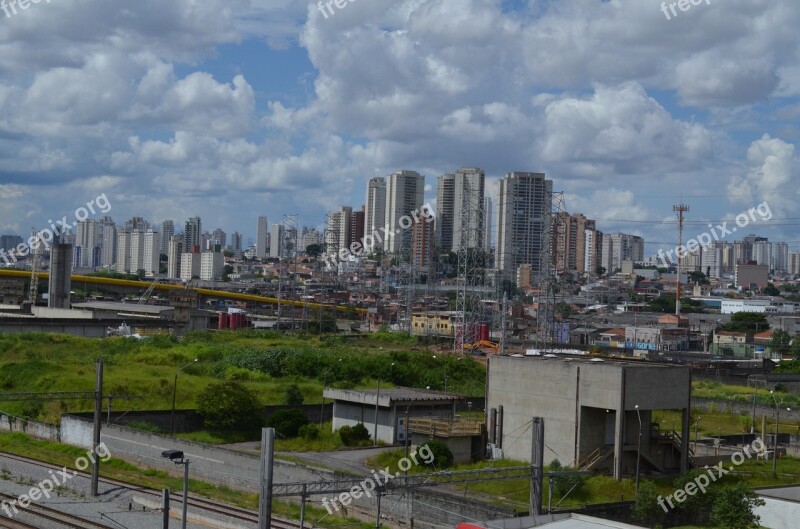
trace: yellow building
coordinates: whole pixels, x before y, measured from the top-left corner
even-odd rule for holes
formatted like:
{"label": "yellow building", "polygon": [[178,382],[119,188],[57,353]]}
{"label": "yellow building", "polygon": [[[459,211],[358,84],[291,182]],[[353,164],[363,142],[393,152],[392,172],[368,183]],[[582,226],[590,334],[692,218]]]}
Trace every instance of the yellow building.
{"label": "yellow building", "polygon": [[426,311],[412,314],[412,332],[414,335],[453,336],[455,327],[456,311]]}

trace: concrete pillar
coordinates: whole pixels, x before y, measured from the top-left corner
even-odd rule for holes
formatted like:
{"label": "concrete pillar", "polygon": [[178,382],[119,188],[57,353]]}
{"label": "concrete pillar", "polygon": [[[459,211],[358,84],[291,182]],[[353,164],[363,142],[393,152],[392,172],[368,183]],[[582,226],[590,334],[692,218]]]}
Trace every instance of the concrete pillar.
{"label": "concrete pillar", "polygon": [[618,481],[622,479],[623,472],[624,450],[623,452],[625,421],[625,368],[622,368],[620,382],[620,400],[618,408],[616,412],[615,437],[614,450],[614,462],[613,477]]}
{"label": "concrete pillar", "polygon": [[489,413],[487,429],[489,438],[489,443],[495,443],[495,428],[497,416],[497,412],[495,408],[490,408]]}

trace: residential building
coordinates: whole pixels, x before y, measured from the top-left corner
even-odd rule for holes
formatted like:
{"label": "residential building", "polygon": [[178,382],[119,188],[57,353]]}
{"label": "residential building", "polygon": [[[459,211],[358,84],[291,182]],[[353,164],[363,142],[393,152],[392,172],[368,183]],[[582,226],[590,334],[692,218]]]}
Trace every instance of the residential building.
{"label": "residential building", "polygon": [[169,246],[169,241],[171,237],[175,235],[175,228],[174,221],[168,219],[161,222],[161,244],[160,253],[166,255],[168,254]]}
{"label": "residential building", "polygon": [[419,221],[415,221],[411,229],[412,233],[411,261],[412,265],[420,268],[427,267],[431,264],[433,255],[434,231],[434,220],[427,217],[421,217]]}
{"label": "residential building", "polygon": [[160,259],[161,241],[159,232],[151,229],[143,234],[142,263],[141,269],[144,269],[146,275],[150,277],[157,275],[160,271]]}
{"label": "residential building", "polygon": [[493,215],[493,202],[490,197],[486,197],[484,204],[484,251],[488,254],[490,253],[492,248],[494,228],[496,223],[495,223]]}
{"label": "residential building", "polygon": [[352,231],[354,224],[352,207],[347,206],[343,206],[336,210],[328,213],[326,240],[326,253],[338,255],[341,250],[348,250],[352,241]]}
{"label": "residential building", "polygon": [[437,217],[435,225],[435,240],[438,251],[443,254],[450,252],[453,248],[453,226],[455,210],[455,174],[451,173],[439,175],[437,185]]}
{"label": "residential building", "polygon": [[284,244],[286,233],[286,229],[283,224],[273,223],[270,229],[269,244],[269,258],[282,258],[286,257],[286,249]]}
{"label": "residential building", "polygon": [[772,270],[776,273],[787,273],[789,268],[789,251],[788,244],[783,242],[780,242],[772,244]]}
{"label": "residential building", "polygon": [[116,244],[117,253],[115,261],[116,267],[116,271],[120,273],[131,273],[131,231],[124,229],[117,233],[117,246]]}
{"label": "residential building", "polygon": [[550,221],[550,215],[552,200],[552,180],[547,180],[544,173],[510,172],[500,181],[498,233],[496,267],[509,277],[513,277],[520,265],[531,264],[533,273],[538,275],[540,271],[540,257],[546,231],[546,223]]}
{"label": "residential building", "polygon": [[168,245],[168,250],[167,255],[168,259],[167,270],[167,279],[181,279],[181,258],[184,251],[184,235],[173,235],[170,239]]}
{"label": "residential building", "polygon": [[606,269],[607,273],[612,274],[621,269],[623,261],[628,260],[635,262],[643,261],[644,257],[644,241],[641,237],[633,235],[621,233],[603,234],[601,261],[601,266]]}
{"label": "residential building", "polygon": [[455,172],[454,187],[453,230],[452,249],[456,251],[461,248],[484,249],[485,220],[483,208],[485,196],[485,172],[479,168],[461,168]]}
{"label": "residential building", "polygon": [[117,261],[117,243],[118,245],[117,230],[112,220],[104,224],[102,230],[102,240],[101,263],[101,267],[111,267],[115,265]]}
{"label": "residential building", "polygon": [[242,235],[238,231],[234,231],[231,236],[231,240],[230,249],[235,252],[241,252],[243,248],[242,239]]}
{"label": "residential building", "polygon": [[193,252],[189,253],[185,252],[181,255],[180,264],[180,279],[187,282],[195,278],[199,278],[201,271],[201,254],[198,252]]}
{"label": "residential building", "polygon": [[187,220],[185,224],[184,238],[185,248],[188,252],[199,251],[203,248],[202,239],[202,225],[200,217],[194,217]]}
{"label": "residential building", "polygon": [[227,244],[227,236],[226,232],[219,228],[217,228],[212,232],[210,241],[207,249],[212,251],[219,248],[219,251],[223,250]]}
{"label": "residential building", "polygon": [[795,275],[800,275],[800,252],[791,252],[789,255],[789,266],[788,270],[790,274]]}
{"label": "residential building", "polygon": [[267,216],[259,216],[257,220],[256,252],[256,258],[263,259],[267,257],[269,248],[269,228]]}
{"label": "residential building", "polygon": [[770,269],[772,265],[772,244],[765,240],[761,240],[753,244],[753,260],[760,265],[765,265]]}
{"label": "residential building", "polygon": [[710,278],[717,279],[721,278],[724,270],[723,261],[723,256],[724,246],[721,244],[713,241],[709,246],[704,249],[702,255],[701,272]]}
{"label": "residential building", "polygon": [[424,176],[414,171],[401,170],[388,176],[387,181],[385,221],[385,227],[388,231],[383,241],[383,248],[385,252],[394,253],[400,252],[405,244],[410,245],[412,234],[409,229],[412,223],[406,219],[413,219],[415,213],[419,217],[424,200]]}
{"label": "residential building", "polygon": [[200,254],[200,272],[199,276],[201,280],[209,281],[213,281],[221,279],[224,269],[224,257],[222,253],[217,251],[207,251]]}
{"label": "residential building", "polygon": [[369,180],[367,190],[365,204],[365,209],[364,230],[361,236],[366,237],[378,234],[383,235],[380,229],[385,226],[386,216],[386,179],[382,177],[376,177]]}

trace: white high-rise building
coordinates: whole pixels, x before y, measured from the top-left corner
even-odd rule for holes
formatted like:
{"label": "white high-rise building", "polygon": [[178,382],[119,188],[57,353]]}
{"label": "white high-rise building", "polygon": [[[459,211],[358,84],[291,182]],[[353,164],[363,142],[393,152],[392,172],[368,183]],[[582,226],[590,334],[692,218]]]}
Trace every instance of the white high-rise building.
{"label": "white high-rise building", "polygon": [[753,243],[753,259],[760,265],[765,265],[768,267],[772,267],[772,244],[766,240],[760,240]]}
{"label": "white high-rise building", "polygon": [[201,253],[184,253],[181,255],[180,268],[180,279],[187,282],[194,278],[199,278],[201,270]]}
{"label": "white high-rise building", "polygon": [[540,269],[540,256],[545,234],[545,223],[548,218],[543,214],[551,210],[553,181],[546,179],[544,173],[510,172],[500,181],[498,233],[496,262],[497,268],[510,278],[514,277],[519,266],[525,264],[531,265],[533,275],[539,274]]}
{"label": "white high-rise building", "polygon": [[270,227],[269,242],[269,258],[281,258],[285,257],[284,239],[285,237],[285,225],[275,223]]}
{"label": "white high-rise building", "polygon": [[160,254],[168,254],[168,250],[169,242],[170,238],[175,235],[175,230],[174,221],[168,219],[161,222],[161,243]]}
{"label": "white high-rise building", "polygon": [[101,266],[106,267],[112,267],[117,261],[117,230],[113,222],[104,224],[102,232],[102,243]]}
{"label": "white high-rise building", "polygon": [[200,273],[199,275],[201,280],[212,281],[221,279],[224,269],[224,255],[220,252],[207,251],[200,254]]}
{"label": "white high-rise building", "polygon": [[421,215],[421,210],[424,200],[424,176],[414,171],[401,170],[390,175],[387,180],[385,228],[389,231],[383,241],[384,252],[394,253],[399,252],[403,247],[405,242],[410,251],[413,231],[409,229],[413,224],[413,214]]}
{"label": "white high-rise building", "polygon": [[144,254],[145,250],[144,245],[144,231],[136,230],[130,234],[130,273],[136,273],[140,270],[144,269]]}
{"label": "white high-rise building", "polygon": [[347,206],[343,206],[336,210],[328,213],[326,241],[326,253],[331,254],[338,254],[341,250],[349,248],[349,243],[352,239],[352,223],[353,214],[352,207]]}
{"label": "white high-rise building", "polygon": [[724,246],[713,241],[708,247],[702,249],[702,253],[701,272],[711,278],[717,279],[723,276],[723,261]]}
{"label": "white high-rise building", "polygon": [[167,255],[168,259],[167,274],[168,279],[181,279],[181,257],[184,252],[184,239],[183,235],[173,235],[168,242],[168,250]]}
{"label": "white high-rise building", "polygon": [[116,271],[120,273],[131,273],[131,232],[126,229],[118,231],[117,240]]}
{"label": "white high-rise building", "polygon": [[369,180],[365,203],[365,214],[364,233],[357,236],[362,237],[373,236],[377,234],[383,235],[380,230],[384,225],[386,218],[386,179],[382,177],[376,177]]}
{"label": "white high-rise building", "polygon": [[[623,261],[627,261],[639,262],[644,260],[644,241],[641,237],[633,235],[620,233],[613,233],[611,234],[604,234],[602,243],[601,262],[600,266],[606,269],[607,273],[612,274],[621,269]],[[697,258],[697,266],[700,262],[699,256]]]}
{"label": "white high-rise building", "polygon": [[778,243],[774,243],[772,249],[772,269],[777,273],[784,273],[788,272],[789,264],[789,249],[787,243],[780,242]]}
{"label": "white high-rise building", "polygon": [[151,277],[159,274],[160,270],[161,240],[161,236],[156,230],[148,230],[143,236],[143,241],[142,268],[147,276]]}
{"label": "white high-rise building", "polygon": [[262,259],[267,258],[269,246],[269,231],[268,218],[265,216],[259,216],[257,220],[256,252],[256,258]]}
{"label": "white high-rise building", "polygon": [[75,235],[76,237],[74,248],[81,248],[73,253],[73,268],[81,268],[94,267],[93,257],[98,238],[97,234],[98,226],[95,220],[88,219],[78,222]]}

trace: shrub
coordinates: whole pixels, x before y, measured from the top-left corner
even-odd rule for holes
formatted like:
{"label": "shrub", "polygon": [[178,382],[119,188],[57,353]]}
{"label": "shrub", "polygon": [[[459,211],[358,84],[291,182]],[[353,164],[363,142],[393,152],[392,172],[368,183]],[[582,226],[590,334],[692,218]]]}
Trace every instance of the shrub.
{"label": "shrub", "polygon": [[284,397],[284,403],[288,405],[299,405],[303,404],[304,400],[304,396],[302,392],[297,384],[290,384],[285,387],[283,391]]}
{"label": "shrub", "polygon": [[431,440],[420,446],[417,451],[420,452],[426,445],[428,451],[433,454],[433,458],[430,463],[423,461],[421,462],[429,466],[441,469],[450,467],[454,461],[454,457],[452,452],[448,446],[444,442],[436,440]]}
{"label": "shrub", "polygon": [[255,394],[235,380],[222,383],[213,383],[208,385],[200,394],[197,400],[197,413],[203,417],[207,428],[221,430],[236,430],[243,431],[257,429],[261,424],[261,406]]}
{"label": "shrub", "polygon": [[160,433],[160,428],[156,425],[150,422],[144,421],[133,421],[125,425],[129,428],[150,432],[155,433]]}
{"label": "shrub", "polygon": [[319,438],[320,433],[320,429],[318,425],[314,424],[306,424],[299,429],[299,435],[303,438],[307,440],[315,440]]}
{"label": "shrub", "polygon": [[[579,491],[584,482],[584,475],[575,474],[573,475],[566,475],[553,478],[552,483],[554,493],[559,497],[563,497],[571,492],[573,493]],[[572,468],[563,466],[558,459],[554,459],[549,466],[549,471],[555,472],[572,470]]]}
{"label": "shrub", "polygon": [[296,437],[299,433],[300,429],[309,423],[308,417],[305,412],[299,409],[287,409],[274,412],[268,416],[266,423],[267,427],[274,428],[279,436],[286,438]]}
{"label": "shrub", "polygon": [[366,427],[361,423],[354,426],[343,426],[338,431],[340,438],[345,446],[358,446],[363,444],[370,439],[370,435]]}

